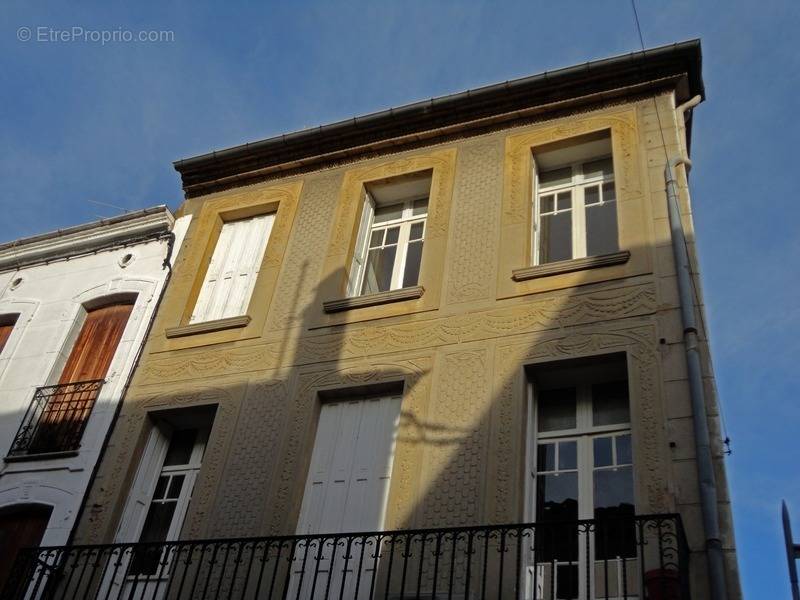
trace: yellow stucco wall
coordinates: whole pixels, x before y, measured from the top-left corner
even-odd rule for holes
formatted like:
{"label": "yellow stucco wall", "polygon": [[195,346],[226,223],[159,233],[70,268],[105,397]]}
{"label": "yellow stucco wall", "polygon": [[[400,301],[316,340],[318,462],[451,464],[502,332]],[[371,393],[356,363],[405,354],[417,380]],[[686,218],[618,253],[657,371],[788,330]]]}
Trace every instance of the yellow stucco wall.
{"label": "yellow stucco wall", "polygon": [[[524,365],[625,351],[630,375],[637,513],[681,511],[693,550],[701,550],[703,541],[697,489],[687,381],[666,210],[663,170],[665,155],[653,97],[543,122],[533,123],[189,200],[179,213],[194,215],[149,339],[89,497],[75,542],[111,542],[150,424],[146,413],[168,407],[218,404],[213,429],[184,530],[186,538],[292,533],[298,516],[320,403],[319,391],[402,380],[404,392],[386,526],[392,528],[522,521],[526,405]],[[617,186],[620,248],[631,252],[626,263],[518,282],[511,279],[511,271],[528,263],[532,147],[598,130],[611,130]],[[434,170],[430,211],[420,282],[426,292],[418,299],[325,315],[321,303],[343,294],[363,182],[424,169]],[[186,324],[221,220],[228,211],[269,210],[279,211],[244,327],[167,338],[166,330]],[[667,153],[674,157],[683,142],[671,94],[657,98]],[[722,459],[717,468],[725,546],[731,557],[731,588],[738,594],[733,558],[734,540]],[[717,434],[716,405],[710,361],[704,344],[713,433]],[[693,253],[691,213],[681,173],[682,202]]]}

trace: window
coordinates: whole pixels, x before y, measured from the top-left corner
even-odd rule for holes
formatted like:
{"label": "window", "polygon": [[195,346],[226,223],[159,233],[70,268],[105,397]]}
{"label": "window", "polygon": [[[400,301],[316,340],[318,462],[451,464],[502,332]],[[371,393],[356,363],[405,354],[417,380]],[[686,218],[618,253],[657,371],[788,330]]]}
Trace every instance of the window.
{"label": "window", "polygon": [[425,234],[431,178],[430,173],[391,179],[385,182],[374,184],[367,187],[348,288],[348,296],[357,296],[416,286],[419,280]]}
{"label": "window", "polygon": [[9,339],[18,318],[18,314],[14,314],[10,315],[0,315],[0,357],[2,354],[3,350]]}
{"label": "window", "polygon": [[[579,574],[587,571],[581,566],[591,556],[604,569],[619,567],[619,560],[636,558],[635,512],[632,450],[627,377],[623,358],[538,370],[532,383],[533,418],[530,448],[531,479],[528,497],[529,509],[537,525],[542,525],[534,563],[541,569],[555,569],[554,582],[558,598],[577,598],[582,584]],[[596,523],[587,541],[587,533],[574,525],[568,525],[582,519],[595,519]]]}
{"label": "window", "polygon": [[[201,466],[209,431],[207,427],[190,427],[173,430],[170,435],[163,461],[150,497],[147,512],[138,538],[138,542],[162,542],[178,539],[188,508],[196,478]],[[162,546],[153,546],[134,553],[128,575],[154,575],[162,566]],[[164,435],[160,431],[155,435]]]}
{"label": "window", "polygon": [[618,250],[617,206],[610,138],[607,133],[601,136],[593,135],[566,146],[562,144],[536,153],[534,159],[536,175],[535,181],[533,253],[534,265],[612,253]]}
{"label": "window", "polygon": [[209,321],[245,315],[259,271],[275,217],[275,213],[270,213],[223,223],[194,309],[190,318],[190,323]]}

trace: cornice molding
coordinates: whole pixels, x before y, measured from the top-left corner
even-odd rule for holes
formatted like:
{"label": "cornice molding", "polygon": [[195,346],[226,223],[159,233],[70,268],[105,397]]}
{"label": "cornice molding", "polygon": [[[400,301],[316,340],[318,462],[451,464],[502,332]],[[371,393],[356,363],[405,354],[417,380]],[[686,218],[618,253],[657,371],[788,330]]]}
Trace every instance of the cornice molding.
{"label": "cornice molding", "polygon": [[175,218],[166,206],[162,205],[115,217],[17,240],[0,245],[0,272],[15,270],[39,264],[68,259],[87,254],[115,247],[131,245],[148,241],[166,234],[171,230]]}

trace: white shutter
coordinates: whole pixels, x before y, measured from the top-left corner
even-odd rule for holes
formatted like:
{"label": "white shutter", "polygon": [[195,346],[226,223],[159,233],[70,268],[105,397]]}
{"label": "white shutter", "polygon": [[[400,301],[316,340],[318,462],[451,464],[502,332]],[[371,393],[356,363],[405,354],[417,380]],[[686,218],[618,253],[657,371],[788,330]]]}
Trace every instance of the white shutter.
{"label": "white shutter", "polygon": [[359,295],[359,288],[362,280],[367,254],[367,250],[369,235],[375,208],[375,203],[368,193],[365,193],[365,197],[354,251],[353,262],[350,273],[347,290],[347,297],[353,297]]}
{"label": "white shutter", "polygon": [[201,289],[190,322],[199,322],[241,315],[245,314],[260,267],[274,220],[275,214],[270,214],[224,223],[216,245]]}
{"label": "white shutter", "polygon": [[298,534],[351,532],[380,530],[383,526],[384,513],[391,475],[396,433],[401,401],[399,397],[384,398],[326,404],[322,407],[297,530]]}
{"label": "white shutter", "polygon": [[169,444],[172,428],[162,422],[154,426],[148,439],[132,486],[129,491],[122,518],[115,537],[115,542],[134,542],[138,541],[155,486],[160,473]]}

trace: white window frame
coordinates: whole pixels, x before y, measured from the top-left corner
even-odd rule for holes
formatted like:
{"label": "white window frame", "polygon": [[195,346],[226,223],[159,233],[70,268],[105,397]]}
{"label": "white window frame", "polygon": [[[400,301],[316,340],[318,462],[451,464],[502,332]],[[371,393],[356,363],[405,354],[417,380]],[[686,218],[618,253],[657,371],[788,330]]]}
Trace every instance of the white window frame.
{"label": "white window frame", "polygon": [[[594,519],[594,471],[630,466],[633,478],[634,502],[636,507],[636,487],[635,458],[630,420],[624,423],[597,426],[593,425],[592,385],[604,382],[592,381],[574,385],[566,384],[562,387],[574,387],[576,391],[576,419],[575,428],[542,432],[538,431],[537,388],[531,380],[527,385],[528,398],[528,434],[526,438],[526,467],[524,520],[532,523],[536,521],[536,475],[570,471],[558,469],[558,454],[555,459],[555,471],[537,471],[537,448],[540,443],[576,442],[576,469],[578,481],[578,520]],[[617,464],[616,443],[612,443],[612,466],[594,467],[594,439],[601,437],[618,437],[624,435],[631,436],[631,463]],[[594,589],[588,590],[582,574],[588,557],[595,555],[595,543],[592,537],[588,554],[584,543],[578,544],[579,598],[594,598]],[[530,568],[542,568],[529,558],[529,586],[531,581]],[[594,588],[594,576],[589,584]],[[571,564],[559,561],[558,565]],[[541,574],[537,581],[543,582]],[[629,419],[630,415],[630,399],[629,395]]]}
{"label": "white window frame", "polygon": [[[534,383],[529,383],[529,425],[531,433],[528,437],[529,466],[528,471],[533,478],[537,472],[536,467],[537,463],[536,447],[539,442],[581,440],[578,445],[579,498],[578,519],[594,519],[593,483],[592,476],[595,470],[603,469],[608,467],[594,467],[593,454],[593,440],[598,437],[631,435],[631,422],[597,426],[593,425],[592,385],[603,382],[591,382],[568,387],[576,387],[576,427],[572,429],[558,430],[544,432],[538,431],[536,393]],[[535,490],[531,490],[528,514],[526,518],[535,519],[536,512],[535,499]]]}
{"label": "white window frame", "polygon": [[[531,256],[534,265],[545,264],[540,262],[541,213],[540,209],[541,197],[550,194],[556,195],[560,192],[571,191],[571,209],[560,212],[554,204],[554,210],[546,214],[557,214],[561,212],[571,212],[572,246],[572,260],[587,257],[587,244],[585,188],[595,185],[599,185],[600,205],[606,203],[603,198],[603,184],[610,183],[615,185],[615,174],[612,154],[593,156],[577,161],[561,165],[553,168],[539,169],[536,164],[536,157],[534,156],[534,171],[533,175],[534,189],[532,206],[533,214],[533,228]],[[548,172],[567,167],[571,168],[572,176],[570,182],[561,184],[542,186],[539,181],[539,172]],[[612,173],[608,175],[600,175],[592,177],[584,177],[583,170],[584,164],[606,159],[612,159]],[[618,219],[618,197],[615,189],[616,214]],[[616,245],[619,247],[619,238]]]}
{"label": "white window frame", "polygon": [[[369,193],[365,191],[365,196],[350,276],[347,292],[348,297],[364,296],[361,292],[366,274],[366,263],[370,248],[369,244],[373,232],[399,226],[399,232],[389,291],[403,289],[403,281],[410,239],[411,226],[422,221],[423,225],[422,243],[424,252],[424,244],[427,231],[428,205],[424,214],[413,215],[414,203],[423,200],[430,201],[428,196],[416,196],[402,201],[388,203],[384,205],[377,205]],[[394,206],[403,204],[403,209],[400,218],[374,223],[374,217],[376,209],[386,206]]]}
{"label": "white window frame", "polygon": [[[209,427],[202,426],[195,428],[198,432],[188,464],[164,466],[164,463],[175,428],[164,422],[159,422],[153,427],[141,459],[134,482],[130,490],[123,515],[115,538],[118,543],[139,542],[158,482],[162,475],[184,475],[185,477],[165,541],[174,541],[178,539],[188,510],[197,476],[200,470],[210,431]],[[169,566],[163,570],[162,576],[169,576]],[[127,572],[127,563],[125,569],[119,570],[119,576]],[[113,582],[109,581],[110,585],[121,585],[123,581]],[[142,575],[141,578],[154,579],[153,575]],[[137,579],[136,575],[124,577],[126,579]]]}

